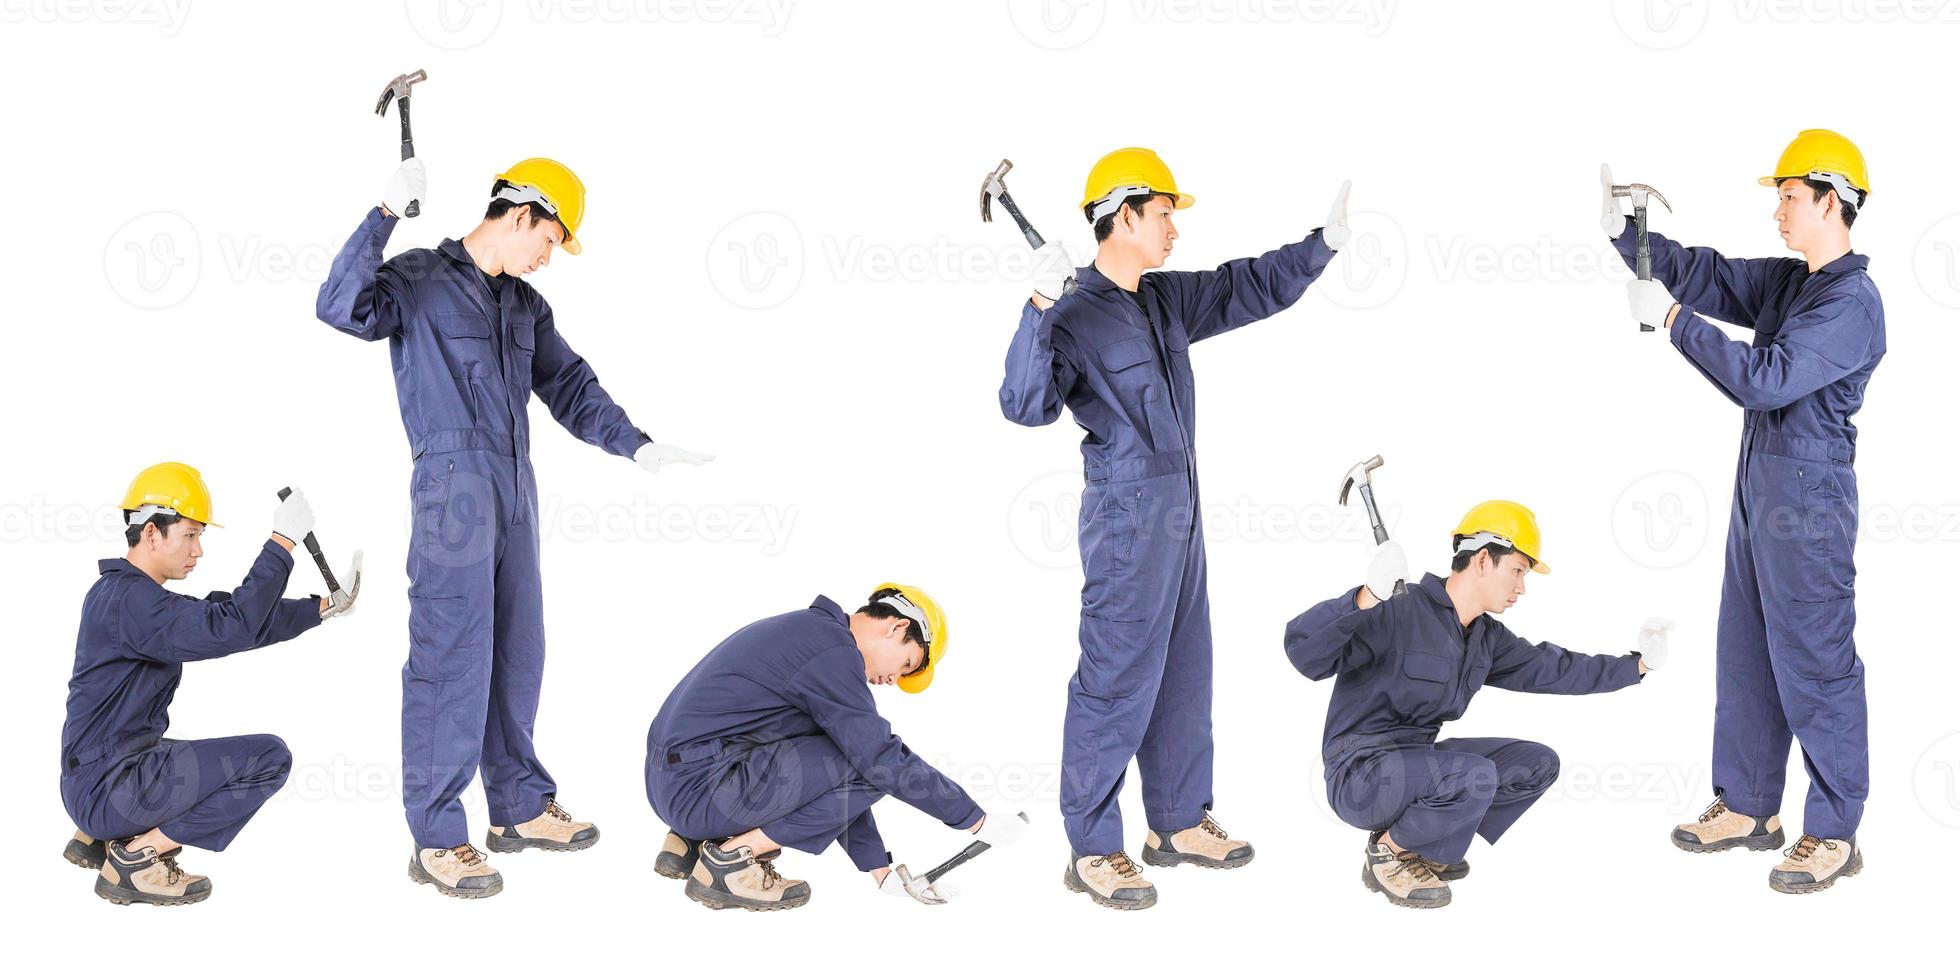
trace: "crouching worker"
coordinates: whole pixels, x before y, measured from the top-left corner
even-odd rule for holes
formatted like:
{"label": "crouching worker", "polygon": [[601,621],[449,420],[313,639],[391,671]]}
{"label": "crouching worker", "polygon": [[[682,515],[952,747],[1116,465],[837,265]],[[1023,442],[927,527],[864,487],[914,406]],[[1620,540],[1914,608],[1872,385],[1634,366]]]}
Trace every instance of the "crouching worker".
{"label": "crouching worker", "polygon": [[988,815],[961,788],[911,752],[877,710],[869,686],[895,683],[908,694],[924,691],[947,650],[947,625],[939,605],[916,587],[888,584],[876,588],[864,606],[848,615],[828,597],[819,596],[808,608],[752,623],[720,643],[683,679],[650,726],[645,774],[649,802],[671,829],[655,869],[669,878],[685,878],[687,897],[715,909],[773,910],[798,907],[810,900],[810,884],[781,876],[772,863],[786,847],[816,855],[836,841],[881,892],[909,897],[873,820],[871,806],[889,794],[996,847],[1013,841],[1025,827],[1020,818]]}
{"label": "crouching worker", "polygon": [[100,574],[84,601],[62,737],[61,797],[78,830],[64,852],[69,861],[98,871],[94,892],[115,904],[187,905],[210,897],[211,881],[178,867],[177,858],[184,845],[221,852],[286,780],[293,760],[281,738],[265,734],[194,740],[165,739],[169,708],[187,662],[217,658],[291,639],[329,618],[350,611],[359,584],[359,557],[346,577],[350,595],[338,605],[319,597],[282,599],[293,565],[292,548],[313,529],[313,513],[297,489],[274,510],[272,532],[242,583],[231,593],[215,592],[200,600],[164,588],[164,582],[188,578],[202,555],[201,533],[213,525],[210,493],[196,469],[180,463],[161,463],[138,474],[122,504],[129,548],[125,557],[99,561]]}
{"label": "crouching worker", "polygon": [[1378,553],[1366,584],[1310,608],[1288,625],[1284,646],[1293,665],[1312,680],[1337,677],[1324,729],[1323,758],[1330,802],[1341,819],[1369,832],[1362,882],[1397,906],[1433,909],[1450,903],[1450,882],[1469,874],[1465,856],[1474,834],[1494,844],[1552,784],[1560,771],[1557,755],[1546,745],[1510,738],[1436,738],[1443,723],[1460,717],[1483,684],[1530,693],[1583,694],[1608,692],[1633,685],[1664,656],[1665,620],[1651,620],[1641,634],[1642,654],[1596,657],[1523,640],[1493,619],[1523,596],[1528,571],[1546,572],[1535,515],[1517,503],[1490,500],[1471,509],[1454,533],[1452,570],[1447,580],[1429,573],[1398,596],[1392,587],[1407,578],[1406,560],[1392,542]]}

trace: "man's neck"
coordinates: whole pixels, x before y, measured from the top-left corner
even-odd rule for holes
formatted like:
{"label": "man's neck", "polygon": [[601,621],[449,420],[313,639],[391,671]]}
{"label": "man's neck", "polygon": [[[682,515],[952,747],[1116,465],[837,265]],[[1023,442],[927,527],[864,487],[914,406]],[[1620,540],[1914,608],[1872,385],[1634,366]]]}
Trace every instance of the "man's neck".
{"label": "man's neck", "polygon": [[1461,625],[1466,628],[1485,612],[1472,598],[1472,588],[1460,573],[1452,573],[1445,582],[1445,589],[1450,598]]}
{"label": "man's neck", "polygon": [[503,271],[501,265],[496,262],[494,250],[491,246],[489,240],[494,233],[492,223],[486,220],[462,238],[460,243],[478,269],[486,275],[493,276],[500,275]]}
{"label": "man's neck", "polygon": [[126,554],[126,559],[130,564],[150,577],[156,584],[161,585],[165,582],[165,577],[144,562],[137,549],[132,549]]}
{"label": "man's neck", "polygon": [[1096,269],[1118,287],[1130,292],[1137,291],[1144,264],[1133,256],[1125,255],[1118,249],[1106,242],[1099,250],[1093,264]]}
{"label": "man's neck", "polygon": [[1847,235],[1835,235],[1830,242],[1805,251],[1804,254],[1808,269],[1812,273],[1849,253],[1850,247]]}

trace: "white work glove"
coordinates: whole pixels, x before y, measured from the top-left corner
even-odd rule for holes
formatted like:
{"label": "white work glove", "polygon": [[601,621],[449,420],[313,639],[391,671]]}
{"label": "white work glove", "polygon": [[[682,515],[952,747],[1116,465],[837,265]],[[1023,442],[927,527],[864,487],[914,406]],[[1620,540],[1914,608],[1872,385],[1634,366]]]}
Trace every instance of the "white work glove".
{"label": "white work glove", "polygon": [[275,511],[272,527],[273,532],[297,544],[315,527],[315,519],[312,511],[302,492],[295,487],[288,496],[280,502]]}
{"label": "white work glove", "polygon": [[674,463],[686,463],[699,466],[716,458],[711,454],[692,453],[674,446],[650,442],[638,448],[633,458],[634,462],[649,473],[657,475],[663,465]]}
{"label": "white work glove", "polygon": [[1322,240],[1327,247],[1336,251],[1343,249],[1351,239],[1351,230],[1348,223],[1348,199],[1351,181],[1344,181],[1339,190],[1328,215],[1327,221],[1321,230]]}
{"label": "white work glove", "polygon": [[1409,574],[1408,563],[1404,552],[1399,543],[1391,540],[1378,547],[1370,563],[1365,585],[1377,600],[1386,600],[1394,594],[1394,587],[1397,582],[1407,582]]}
{"label": "white work glove", "polygon": [[413,201],[426,201],[427,182],[425,168],[421,158],[412,158],[402,162],[389,179],[384,189],[382,203],[391,214],[398,218],[407,217],[408,204]]}
{"label": "white work glove", "polygon": [[1602,162],[1601,171],[1602,199],[1600,225],[1604,233],[1611,239],[1618,239],[1625,231],[1625,223],[1620,204],[1620,199],[1613,194],[1615,183],[1609,166]]}
{"label": "white work glove", "polygon": [[321,615],[322,621],[338,616],[351,614],[361,589],[364,552],[358,550],[353,553],[350,569],[338,579],[343,591],[337,591],[328,597],[328,607]]}
{"label": "white work glove", "polygon": [[1637,322],[1657,328],[1666,328],[1669,311],[1676,305],[1676,300],[1661,281],[1656,279],[1644,280],[1635,279],[1628,283],[1628,298],[1630,309]]}
{"label": "white work glove", "polygon": [[1059,300],[1063,295],[1075,268],[1065,248],[1058,243],[1047,242],[1033,253],[1033,275],[1032,290],[1051,303]]}
{"label": "white work glove", "polygon": [[991,812],[985,814],[980,826],[973,834],[975,839],[987,843],[990,848],[1006,847],[1022,839],[1028,828],[1028,822],[1019,814]]}
{"label": "white work glove", "polygon": [[1642,626],[1639,632],[1638,651],[1642,662],[1647,669],[1654,670],[1664,667],[1669,654],[1669,632],[1675,625],[1673,621],[1660,617],[1650,617]]}
{"label": "white work glove", "polygon": [[899,872],[904,865],[894,864],[879,884],[878,891],[887,896],[915,901],[928,905],[945,904],[947,899],[958,896],[958,891],[950,886],[928,885],[921,880],[915,882],[922,890],[923,894],[915,895],[907,891]]}

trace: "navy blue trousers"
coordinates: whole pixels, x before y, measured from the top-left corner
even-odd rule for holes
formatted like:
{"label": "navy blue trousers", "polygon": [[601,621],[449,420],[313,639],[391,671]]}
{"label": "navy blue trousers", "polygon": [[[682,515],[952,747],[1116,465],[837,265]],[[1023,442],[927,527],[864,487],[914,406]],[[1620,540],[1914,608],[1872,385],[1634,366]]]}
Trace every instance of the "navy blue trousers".
{"label": "navy blue trousers", "polygon": [[1474,835],[1494,843],[1556,782],[1560,760],[1551,748],[1531,741],[1497,738],[1452,738],[1425,745],[1366,752],[1328,771],[1329,799],[1337,814],[1349,824],[1368,831],[1387,830],[1398,847],[1445,864],[1463,860]]}
{"label": "navy blue trousers", "polygon": [[167,740],[131,756],[107,759],[63,773],[61,784],[64,805],[79,830],[101,840],[120,840],[158,829],[179,844],[222,852],[268,799],[286,782],[293,760],[284,742],[274,735],[256,734],[196,740]]}

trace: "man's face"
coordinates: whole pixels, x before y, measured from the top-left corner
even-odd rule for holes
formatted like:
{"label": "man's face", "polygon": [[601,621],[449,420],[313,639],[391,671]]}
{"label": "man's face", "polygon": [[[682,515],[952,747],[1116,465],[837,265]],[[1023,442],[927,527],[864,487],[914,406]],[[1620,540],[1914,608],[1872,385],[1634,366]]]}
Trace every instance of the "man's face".
{"label": "man's face", "polygon": [[1500,614],[1512,606],[1526,592],[1526,579],[1531,569],[1531,563],[1518,552],[1512,552],[1493,562],[1488,551],[1481,551],[1473,558],[1469,567],[1480,603],[1486,612]]}
{"label": "man's face", "polygon": [[1174,208],[1170,197],[1159,195],[1143,205],[1141,212],[1135,212],[1125,207],[1117,213],[1112,234],[1137,255],[1146,270],[1161,267],[1170,255],[1177,235],[1173,220]]}
{"label": "man's face", "polygon": [[137,547],[144,550],[153,563],[153,567],[168,580],[181,580],[187,578],[202,555],[201,537],[205,524],[185,518],[173,523],[166,531],[153,524],[145,525]]}
{"label": "man's face", "polygon": [[922,649],[906,636],[911,621],[902,618],[874,619],[875,632],[869,639],[860,642],[860,651],[865,663],[866,681],[874,685],[894,684],[897,678],[920,668],[924,655]]}
{"label": "man's face", "polygon": [[564,228],[557,220],[539,217],[535,221],[529,204],[506,213],[506,220],[512,222],[499,249],[502,269],[505,274],[522,277],[548,265],[554,248],[561,244],[565,236]]}
{"label": "man's face", "polygon": [[1793,251],[1803,252],[1828,231],[1827,222],[1841,222],[1839,201],[1835,192],[1827,193],[1821,198],[1814,198],[1812,190],[1800,178],[1790,178],[1780,182],[1776,189],[1777,199],[1774,219],[1787,247]]}

